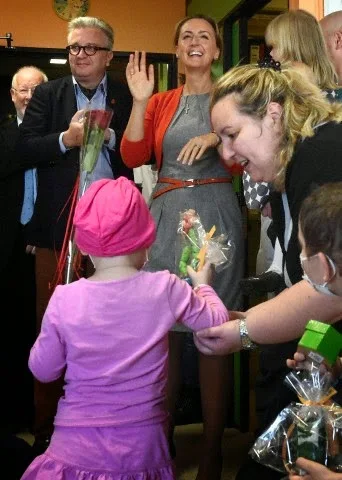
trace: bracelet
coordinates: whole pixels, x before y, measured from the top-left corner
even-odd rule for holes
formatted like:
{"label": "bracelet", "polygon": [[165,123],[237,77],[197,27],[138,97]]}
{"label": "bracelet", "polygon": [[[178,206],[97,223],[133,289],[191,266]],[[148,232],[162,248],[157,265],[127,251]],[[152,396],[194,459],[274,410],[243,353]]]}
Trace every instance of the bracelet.
{"label": "bracelet", "polygon": [[214,131],[210,132],[216,135],[218,140],[216,145],[215,146],[216,149],[222,142],[222,140],[220,136]]}
{"label": "bracelet", "polygon": [[259,346],[251,340],[249,336],[246,324],[246,320],[244,319],[240,319],[239,322],[239,330],[242,348],[244,350],[253,350],[255,349]]}
{"label": "bracelet", "polygon": [[199,284],[193,288],[193,290],[195,293],[202,287],[206,287],[209,285],[207,284]]}

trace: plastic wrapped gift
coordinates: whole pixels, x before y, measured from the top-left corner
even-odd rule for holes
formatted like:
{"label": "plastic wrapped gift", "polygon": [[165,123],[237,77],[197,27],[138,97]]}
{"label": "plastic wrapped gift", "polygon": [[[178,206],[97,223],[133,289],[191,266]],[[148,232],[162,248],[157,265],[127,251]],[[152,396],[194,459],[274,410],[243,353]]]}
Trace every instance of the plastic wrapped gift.
{"label": "plastic wrapped gift", "polygon": [[311,369],[291,372],[287,375],[285,381],[298,395],[300,403],[292,402],[289,406],[282,410],[276,419],[271,425],[255,442],[249,453],[253,459],[264,465],[280,472],[303,475],[306,473],[295,466],[296,458],[303,457],[321,463],[336,472],[342,472],[342,408],[331,399],[337,393],[332,387],[332,376],[329,371],[318,368],[313,362]]}
{"label": "plastic wrapped gift", "polygon": [[187,266],[190,265],[193,269],[197,270],[201,269],[205,261],[209,261],[215,268],[218,271],[227,267],[231,262],[234,249],[233,243],[224,235],[215,236],[216,228],[214,225],[209,232],[206,232],[196,211],[191,208],[180,213],[180,217],[178,229],[179,246],[178,250],[179,254],[178,269],[178,273],[181,278],[188,279]]}

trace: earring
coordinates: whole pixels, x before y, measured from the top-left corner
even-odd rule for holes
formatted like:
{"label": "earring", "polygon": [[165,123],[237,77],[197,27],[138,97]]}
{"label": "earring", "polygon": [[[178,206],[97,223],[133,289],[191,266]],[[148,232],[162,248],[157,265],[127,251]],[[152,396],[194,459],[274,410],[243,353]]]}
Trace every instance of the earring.
{"label": "earring", "polygon": [[177,60],[179,57],[179,55],[177,53],[176,56]]}

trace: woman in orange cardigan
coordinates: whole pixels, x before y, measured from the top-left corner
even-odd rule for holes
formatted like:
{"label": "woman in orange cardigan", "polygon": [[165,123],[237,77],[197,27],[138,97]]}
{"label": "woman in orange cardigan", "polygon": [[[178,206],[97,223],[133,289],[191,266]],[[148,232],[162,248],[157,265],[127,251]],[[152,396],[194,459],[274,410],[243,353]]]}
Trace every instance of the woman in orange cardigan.
{"label": "woman in orange cardigan", "polygon": [[[133,98],[133,109],[121,145],[122,157],[127,166],[137,167],[149,162],[153,153],[156,159],[158,170],[158,181],[151,197],[151,211],[157,226],[157,238],[149,254],[149,261],[145,268],[152,271],[167,269],[177,274],[177,229],[181,212],[189,208],[197,210],[206,232],[215,224],[217,233],[225,234],[235,247],[233,258],[228,267],[216,275],[213,286],[227,307],[236,310],[242,303],[238,285],[244,270],[244,254],[241,213],[231,182],[231,173],[222,163],[217,150],[219,138],[211,129],[209,110],[209,96],[212,86],[211,65],[220,55],[221,41],[216,23],[211,18],[204,15],[195,15],[181,20],[176,27],[174,42],[177,56],[184,66],[185,84],[173,90],[153,95],[154,77],[153,66],[146,67],[146,52],[131,54],[126,72],[127,79]],[[210,358],[199,354],[199,379],[201,394],[203,425],[203,455],[201,455],[197,480],[220,480],[222,466],[221,443],[228,407],[227,403],[228,385],[232,385],[232,372],[228,358]],[[181,350],[184,337],[184,328],[170,331],[170,353],[168,395],[171,418],[171,437],[173,430],[176,400],[181,384]]]}

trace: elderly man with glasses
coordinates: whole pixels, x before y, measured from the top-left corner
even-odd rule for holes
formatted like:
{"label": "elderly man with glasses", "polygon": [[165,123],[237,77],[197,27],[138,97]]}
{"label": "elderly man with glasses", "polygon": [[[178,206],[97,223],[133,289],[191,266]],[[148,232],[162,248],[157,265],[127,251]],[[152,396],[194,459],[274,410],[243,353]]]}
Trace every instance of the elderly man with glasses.
{"label": "elderly man with glasses", "polygon": [[[113,112],[111,123],[105,134],[105,140],[95,168],[91,175],[90,182],[102,178],[116,178],[122,175],[133,180],[133,171],[125,166],[121,160],[119,144],[130,113],[132,102],[127,86],[113,81],[105,71],[113,57],[113,47],[114,35],[112,27],[101,19],[93,17],[78,17],[68,23],[67,48],[72,75],[51,81],[36,88],[21,127],[20,142],[20,150],[25,163],[37,167],[38,187],[35,208],[30,224],[30,240],[36,249],[37,334],[39,332],[42,318],[51,294],[57,266],[57,260],[65,239],[68,219],[72,213],[71,200],[79,169],[79,154],[83,139],[84,125],[82,121],[85,108],[99,109],[112,108]],[[48,385],[35,383],[35,429],[37,454],[47,447],[52,428],[58,399],[62,392],[61,388],[62,380]]]}

